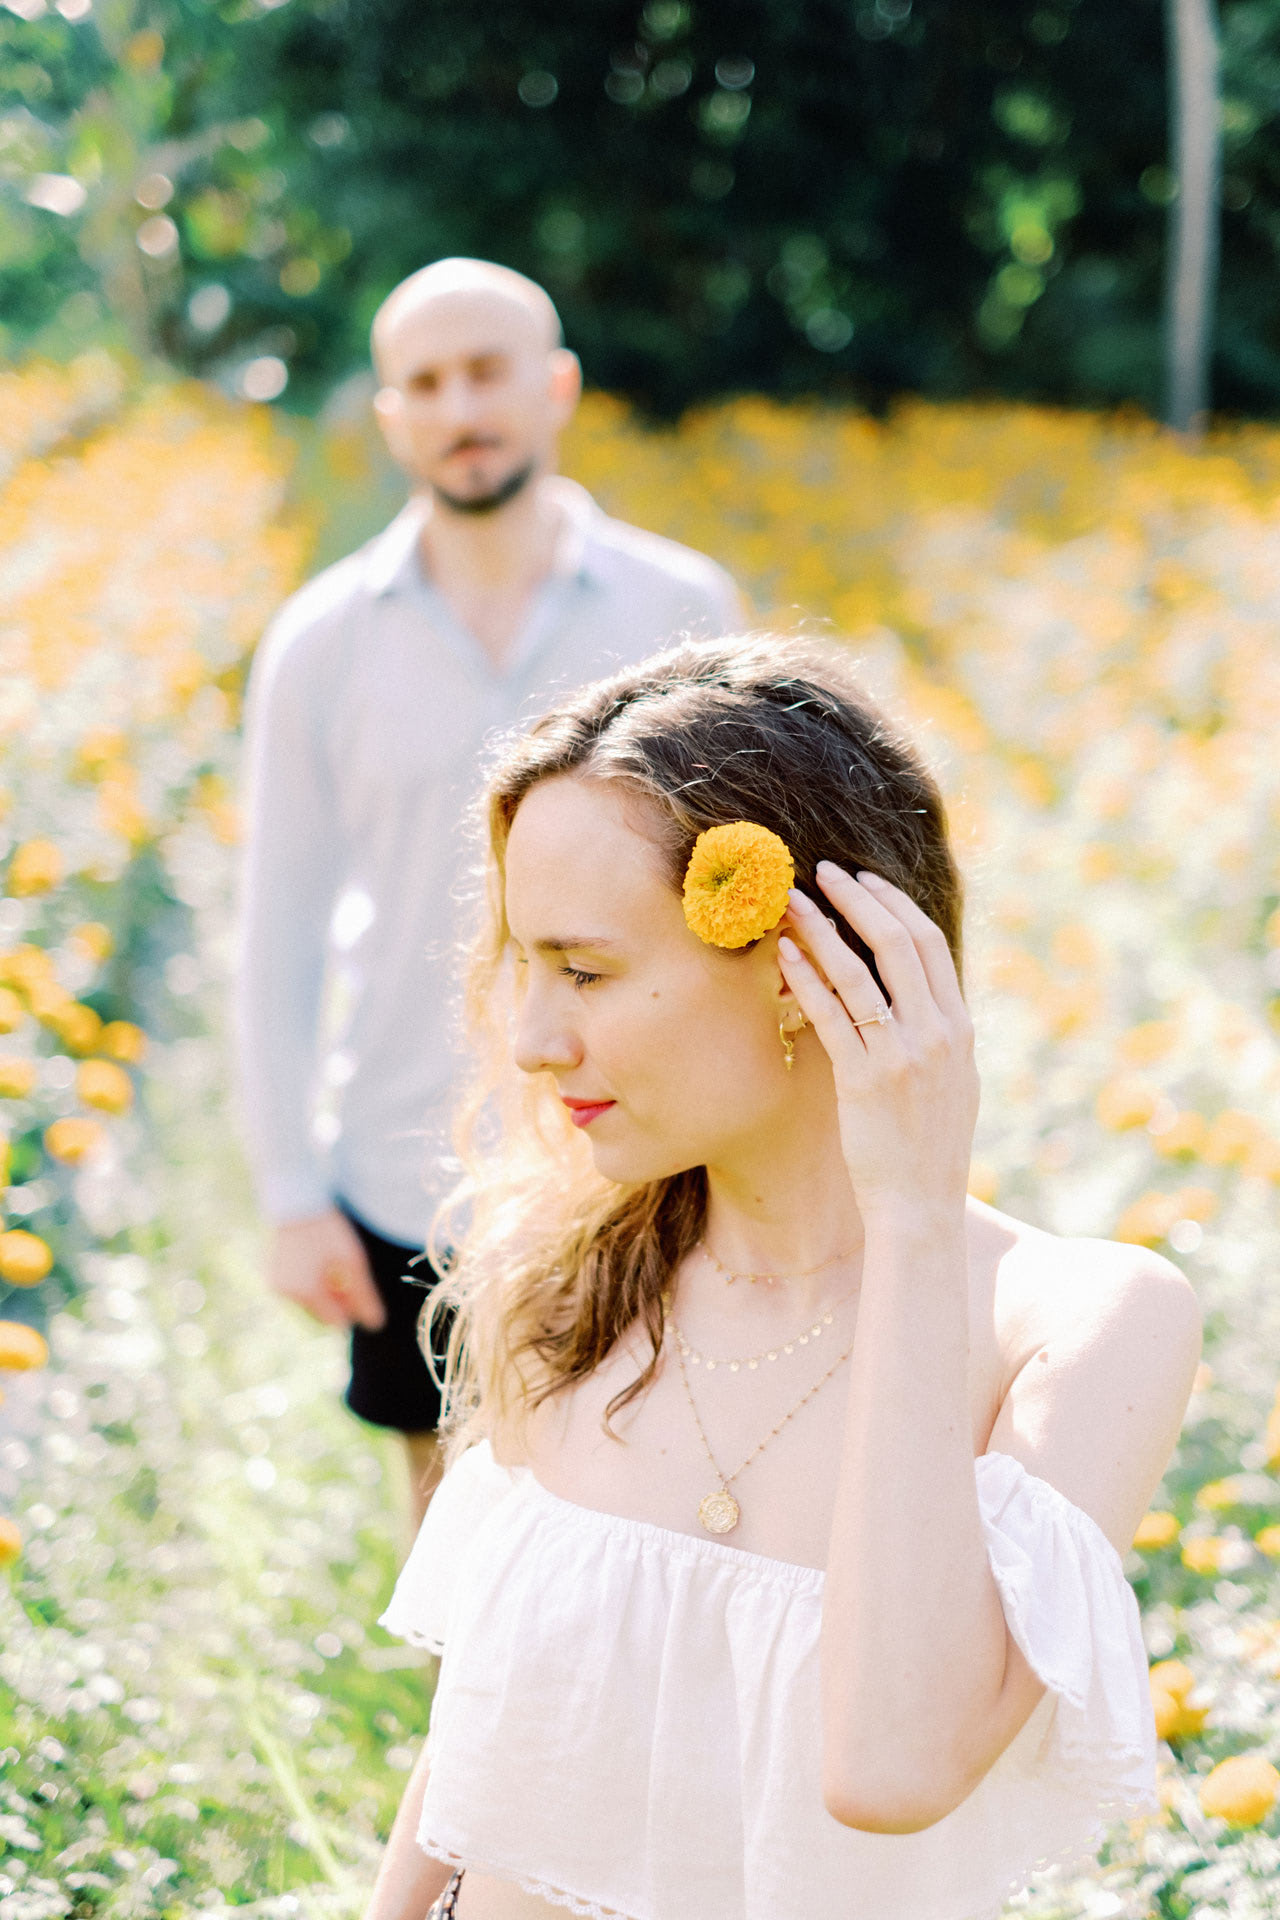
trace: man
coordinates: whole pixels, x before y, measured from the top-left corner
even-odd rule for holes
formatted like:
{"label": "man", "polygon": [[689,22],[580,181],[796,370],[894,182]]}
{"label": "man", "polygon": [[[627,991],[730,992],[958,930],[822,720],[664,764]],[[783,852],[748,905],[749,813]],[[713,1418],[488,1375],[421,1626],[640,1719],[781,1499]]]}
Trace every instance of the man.
{"label": "man", "polygon": [[351,1327],[350,1409],[404,1435],[418,1518],[435,1477],[439,1396],[416,1343],[416,1324],[430,1269],[404,1279],[449,1180],[441,1163],[460,1062],[450,1016],[451,953],[459,928],[460,824],[486,736],[536,712],[565,690],[642,656],[679,631],[727,632],[741,616],[731,578],[705,556],[607,517],[581,488],[555,474],[556,443],[580,396],[580,371],[546,293],[521,275],[487,262],[439,261],[397,286],[376,314],[372,335],[378,424],[412,488],[410,502],[383,533],[306,585],[278,614],[253,663],[247,710],[248,824],[236,1021],[247,1128],[263,1208],[272,1224],[269,1283],[321,1321]]}

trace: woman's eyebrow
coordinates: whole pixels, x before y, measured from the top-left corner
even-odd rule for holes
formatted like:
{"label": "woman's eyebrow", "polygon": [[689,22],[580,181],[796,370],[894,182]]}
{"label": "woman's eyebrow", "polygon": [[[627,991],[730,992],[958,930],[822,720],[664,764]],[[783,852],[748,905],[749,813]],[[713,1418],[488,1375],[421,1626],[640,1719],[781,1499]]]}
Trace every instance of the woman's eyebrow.
{"label": "woman's eyebrow", "polygon": [[620,944],[615,940],[597,935],[583,935],[579,936],[549,937],[534,942],[536,952],[560,952],[588,948],[593,950],[613,948]]}

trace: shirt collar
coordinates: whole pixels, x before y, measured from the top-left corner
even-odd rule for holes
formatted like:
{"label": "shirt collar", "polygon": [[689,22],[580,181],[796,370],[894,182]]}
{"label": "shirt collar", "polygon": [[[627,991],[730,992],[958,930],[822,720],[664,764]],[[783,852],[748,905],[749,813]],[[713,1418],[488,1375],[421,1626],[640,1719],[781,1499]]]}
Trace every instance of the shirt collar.
{"label": "shirt collar", "polygon": [[[554,476],[551,483],[565,511],[565,522],[550,572],[554,579],[575,579],[596,584],[606,577],[603,529],[607,516],[583,486],[563,476]],[[368,547],[364,573],[370,593],[377,596],[407,591],[430,582],[422,563],[419,537],[428,509],[425,500],[414,496]]]}

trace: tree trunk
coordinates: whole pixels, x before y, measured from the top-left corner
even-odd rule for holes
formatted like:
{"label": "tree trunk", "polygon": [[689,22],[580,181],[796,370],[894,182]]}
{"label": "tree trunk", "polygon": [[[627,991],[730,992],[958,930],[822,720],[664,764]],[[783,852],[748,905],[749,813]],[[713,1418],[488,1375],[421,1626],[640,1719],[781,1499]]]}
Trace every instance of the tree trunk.
{"label": "tree trunk", "polygon": [[1219,245],[1221,125],[1217,25],[1213,0],[1166,0],[1171,84],[1172,150],[1177,193],[1171,205],[1166,317],[1167,424],[1182,433],[1199,434],[1205,424],[1210,401],[1209,380]]}

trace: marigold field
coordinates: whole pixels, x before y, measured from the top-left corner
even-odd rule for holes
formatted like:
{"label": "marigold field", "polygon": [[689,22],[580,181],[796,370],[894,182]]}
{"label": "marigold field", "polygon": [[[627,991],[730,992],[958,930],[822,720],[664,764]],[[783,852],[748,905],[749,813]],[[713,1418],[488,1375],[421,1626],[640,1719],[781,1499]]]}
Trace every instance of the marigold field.
{"label": "marigold field", "polygon": [[[231,1120],[224,1033],[236,840],[236,737],[244,668],[266,618],[321,550],[334,551],[389,490],[353,420],[295,430],[189,385],[140,386],[105,357],[0,376],[0,1123],[0,1381],[0,1917],[356,1914],[425,1719],[430,1673],[375,1627],[400,1551],[395,1453],[340,1411],[341,1346],[262,1297],[260,1242]],[[1206,1309],[1206,1352],[1179,1448],[1125,1564],[1143,1610],[1160,1747],[1162,1813],[1109,1831],[1091,1875],[1043,1878],[1012,1906],[1034,1917],[1280,1914],[1280,1229],[1280,432],[1241,427],[1189,450],[1143,421],[1004,407],[907,405],[886,420],[746,398],[653,432],[598,395],[584,406],[566,462],[608,507],[712,552],[739,576],[764,621],[834,633],[857,651],[872,689],[921,736],[947,790],[970,889],[968,983],[978,1022],[985,1089],[973,1190],[1054,1231],[1146,1242],[1184,1265]]]}

